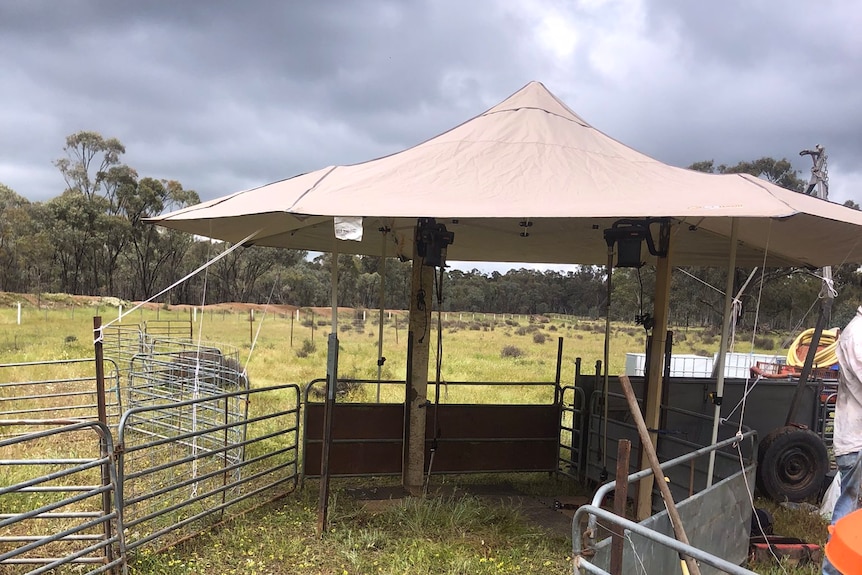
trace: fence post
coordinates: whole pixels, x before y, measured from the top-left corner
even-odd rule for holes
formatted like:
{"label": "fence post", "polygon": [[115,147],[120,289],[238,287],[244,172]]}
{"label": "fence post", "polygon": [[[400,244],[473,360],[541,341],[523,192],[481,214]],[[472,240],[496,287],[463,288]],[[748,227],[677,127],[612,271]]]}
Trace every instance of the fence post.
{"label": "fence post", "polygon": [[[629,465],[631,446],[631,442],[625,438],[618,441],[618,450],[616,472],[616,486],[614,490],[614,513],[621,517],[625,517],[625,512],[627,501]],[[612,533],[612,539],[610,555],[610,565],[609,572],[613,575],[622,575],[622,564],[624,545],[624,537],[615,530]]]}
{"label": "fence post", "polygon": [[[102,321],[100,316],[94,316],[93,321],[96,381],[97,407],[98,421],[108,427],[105,395],[103,339],[102,328]],[[111,513],[111,490],[105,490],[102,494],[102,510],[105,517]],[[101,480],[103,486],[109,486],[111,482],[109,464],[107,460],[101,467]],[[104,459],[113,456],[108,452],[106,438],[100,436],[100,454]],[[113,537],[111,522],[109,520],[104,522],[105,540],[109,540]],[[106,545],[104,549],[107,562],[111,563],[113,559],[113,550],[111,545]]]}

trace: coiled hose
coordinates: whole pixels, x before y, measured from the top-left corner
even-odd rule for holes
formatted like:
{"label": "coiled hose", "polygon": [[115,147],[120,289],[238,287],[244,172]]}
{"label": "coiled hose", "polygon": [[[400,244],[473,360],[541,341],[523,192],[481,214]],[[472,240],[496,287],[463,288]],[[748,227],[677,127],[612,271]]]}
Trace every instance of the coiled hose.
{"label": "coiled hose", "polygon": [[[823,330],[819,342],[818,349],[814,357],[814,363],[813,367],[824,368],[837,364],[838,360],[836,351],[838,342],[839,328],[833,328],[828,330]],[[793,367],[803,367],[808,346],[809,348],[814,332],[814,328],[809,328],[798,335],[789,348],[787,354],[787,365]]]}

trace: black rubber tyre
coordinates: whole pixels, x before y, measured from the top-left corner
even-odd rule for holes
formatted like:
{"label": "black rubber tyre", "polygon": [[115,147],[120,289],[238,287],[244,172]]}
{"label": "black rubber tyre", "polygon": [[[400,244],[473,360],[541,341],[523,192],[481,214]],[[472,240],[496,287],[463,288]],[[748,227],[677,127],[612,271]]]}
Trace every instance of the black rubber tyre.
{"label": "black rubber tyre", "polygon": [[761,492],[776,501],[787,501],[798,502],[817,495],[829,468],[828,453],[825,445],[819,436],[812,431],[791,426],[786,426],[770,432],[758,445],[757,485]]}

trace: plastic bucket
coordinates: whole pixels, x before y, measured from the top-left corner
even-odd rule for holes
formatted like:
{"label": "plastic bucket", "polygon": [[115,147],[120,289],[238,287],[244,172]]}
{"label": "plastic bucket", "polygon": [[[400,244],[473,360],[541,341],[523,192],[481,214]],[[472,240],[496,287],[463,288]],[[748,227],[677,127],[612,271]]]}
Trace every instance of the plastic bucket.
{"label": "plastic bucket", "polygon": [[829,527],[831,535],[825,549],[825,553],[832,565],[844,575],[862,575],[862,508],[840,519],[833,525]]}

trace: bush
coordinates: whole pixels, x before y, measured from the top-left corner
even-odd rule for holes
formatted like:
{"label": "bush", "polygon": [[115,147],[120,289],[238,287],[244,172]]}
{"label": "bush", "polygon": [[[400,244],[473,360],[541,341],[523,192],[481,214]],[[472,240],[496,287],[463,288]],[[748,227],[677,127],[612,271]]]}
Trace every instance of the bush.
{"label": "bush", "polygon": [[544,344],[547,338],[547,337],[544,333],[540,332],[536,332],[533,336],[533,342],[537,344]]}
{"label": "bush", "polygon": [[519,348],[513,345],[506,345],[501,351],[501,358],[517,358],[523,356],[523,351]]}
{"label": "bush", "polygon": [[554,325],[553,324],[548,327],[548,331],[555,332],[556,332],[558,328]]}
{"label": "bush", "polygon": [[771,350],[775,349],[775,342],[773,338],[764,336],[758,336],[754,338],[754,347],[766,350]]}
{"label": "bush", "polygon": [[296,350],[296,355],[301,358],[307,357],[316,351],[316,344],[312,341],[308,339],[304,339],[302,345],[300,349]]}

